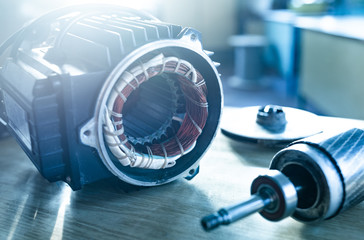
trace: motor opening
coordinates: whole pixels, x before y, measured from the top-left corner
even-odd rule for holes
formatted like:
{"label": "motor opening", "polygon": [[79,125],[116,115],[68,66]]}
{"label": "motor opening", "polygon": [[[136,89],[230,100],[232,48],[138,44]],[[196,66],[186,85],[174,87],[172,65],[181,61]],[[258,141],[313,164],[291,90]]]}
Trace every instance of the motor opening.
{"label": "motor opening", "polygon": [[297,208],[302,209],[307,209],[313,207],[317,202],[319,197],[319,193],[316,181],[310,172],[302,166],[298,164],[290,164],[285,166],[281,171],[284,175],[286,175],[295,186],[296,187],[298,200],[297,204]]}
{"label": "motor opening", "polygon": [[[171,76],[165,75],[160,75],[152,78],[148,81],[140,85],[140,87],[131,93],[125,104],[122,114],[124,122],[125,134],[129,142],[140,151],[143,145],[148,144],[148,145],[161,143],[167,139],[167,137],[177,132],[181,124],[178,120],[183,118],[183,114],[185,114],[184,98],[177,82]],[[177,114],[181,114],[180,118],[177,118]]]}

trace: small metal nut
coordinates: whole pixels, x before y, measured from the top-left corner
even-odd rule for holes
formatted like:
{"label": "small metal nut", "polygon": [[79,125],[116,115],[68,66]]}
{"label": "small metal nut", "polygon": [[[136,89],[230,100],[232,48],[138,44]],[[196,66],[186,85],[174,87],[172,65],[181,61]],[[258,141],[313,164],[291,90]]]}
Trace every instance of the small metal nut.
{"label": "small metal nut", "polygon": [[286,117],[282,107],[281,106],[273,105],[267,105],[259,108],[256,121],[258,124],[265,128],[269,131],[279,133],[279,132],[283,132],[287,123]]}

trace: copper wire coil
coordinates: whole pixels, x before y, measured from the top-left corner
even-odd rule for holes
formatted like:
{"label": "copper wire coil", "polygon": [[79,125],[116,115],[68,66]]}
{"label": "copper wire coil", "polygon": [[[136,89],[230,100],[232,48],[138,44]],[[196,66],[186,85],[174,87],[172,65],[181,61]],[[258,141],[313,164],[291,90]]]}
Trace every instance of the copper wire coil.
{"label": "copper wire coil", "polygon": [[[192,83],[192,72],[186,76],[186,75],[191,69],[186,65],[182,63],[180,64],[176,61],[171,61],[166,63],[163,70],[163,65],[159,65],[148,69],[143,73],[138,75],[127,85],[122,89],[121,93],[126,99],[142,84],[147,80],[164,73],[173,74],[179,85],[185,97],[186,107],[186,112],[181,125],[174,136],[168,136],[167,140],[162,142],[148,145],[142,150],[142,153],[165,157],[180,155],[183,155],[185,151],[191,148],[196,141],[205,125],[208,115],[206,94],[207,96],[207,89],[201,74],[196,69],[197,79],[196,83]],[[126,101],[119,95],[114,102],[113,111],[117,113],[122,113]],[[132,144],[128,141],[127,137],[124,133],[119,135],[120,142],[125,142],[126,147],[131,150],[133,149]],[[120,117],[112,116],[112,121],[117,122],[123,120]],[[116,130],[120,130],[123,126],[121,124],[116,126]]]}

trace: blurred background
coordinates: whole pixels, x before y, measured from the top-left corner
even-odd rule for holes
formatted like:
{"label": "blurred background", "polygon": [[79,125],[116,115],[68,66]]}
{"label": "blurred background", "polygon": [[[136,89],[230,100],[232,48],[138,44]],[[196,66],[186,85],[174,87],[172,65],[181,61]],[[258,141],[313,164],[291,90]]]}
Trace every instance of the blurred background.
{"label": "blurred background", "polygon": [[[364,0],[213,0],[186,0],[182,1],[172,0],[126,0],[120,1],[104,0],[103,3],[113,3],[144,10],[165,21],[195,28],[202,32],[204,49],[215,52],[213,60],[221,63],[219,70],[222,75],[225,98],[225,105],[238,107],[256,105],[275,104],[302,108],[325,115],[364,119],[364,67],[362,59],[364,55]],[[55,8],[73,4],[91,2],[79,0],[31,0],[0,1],[1,21],[0,42],[5,41],[10,35],[29,21]]]}

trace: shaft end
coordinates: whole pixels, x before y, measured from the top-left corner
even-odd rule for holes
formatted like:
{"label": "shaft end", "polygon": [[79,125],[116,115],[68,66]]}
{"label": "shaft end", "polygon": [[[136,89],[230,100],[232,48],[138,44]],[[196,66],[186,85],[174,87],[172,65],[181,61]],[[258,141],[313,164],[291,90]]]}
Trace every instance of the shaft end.
{"label": "shaft end", "polygon": [[231,218],[228,211],[227,210],[223,208],[224,209],[220,209],[217,213],[206,216],[201,220],[201,224],[204,229],[204,230],[209,231],[214,229],[221,225],[227,225],[231,223]]}
{"label": "shaft end", "polygon": [[223,218],[217,213],[209,215],[201,219],[201,224],[203,228],[205,231],[209,231],[214,229],[221,225],[223,221]]}

